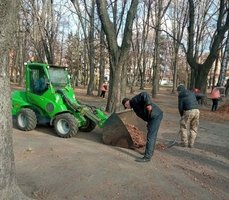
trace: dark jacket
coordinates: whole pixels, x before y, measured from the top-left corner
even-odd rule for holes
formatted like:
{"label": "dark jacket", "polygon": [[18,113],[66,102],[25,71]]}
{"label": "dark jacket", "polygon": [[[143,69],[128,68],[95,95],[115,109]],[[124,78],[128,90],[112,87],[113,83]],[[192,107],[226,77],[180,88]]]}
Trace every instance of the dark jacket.
{"label": "dark jacket", "polygon": [[[150,97],[147,92],[143,92],[133,97],[130,101],[130,105],[133,109],[137,116],[143,119],[143,120],[148,122],[150,118],[155,118],[159,115],[163,113],[158,106],[154,103],[152,101]],[[146,108],[145,107],[149,105],[152,105],[152,111],[150,114]]]}
{"label": "dark jacket", "polygon": [[184,112],[184,111],[194,109],[198,109],[198,103],[196,99],[196,97],[194,93],[188,90],[182,88],[180,91],[178,98],[178,107],[180,115],[183,116]]}

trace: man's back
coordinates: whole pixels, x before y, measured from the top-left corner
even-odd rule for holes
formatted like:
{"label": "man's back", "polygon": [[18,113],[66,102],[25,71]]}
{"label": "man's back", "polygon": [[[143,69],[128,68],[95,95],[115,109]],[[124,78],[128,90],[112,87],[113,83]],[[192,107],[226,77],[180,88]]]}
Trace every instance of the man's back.
{"label": "man's back", "polygon": [[137,115],[145,121],[149,121],[148,120],[149,115],[147,109],[146,111],[146,106],[151,104],[153,112],[151,113],[151,117],[154,117],[160,115],[162,112],[160,108],[154,103],[152,101],[149,95],[145,92],[141,92],[130,100],[131,107],[132,107]]}
{"label": "man's back", "polygon": [[196,99],[196,97],[194,93],[190,91],[185,89],[186,90],[184,90],[179,93],[178,100],[178,105],[180,114],[183,115],[183,113],[185,110],[198,109],[198,103]]}

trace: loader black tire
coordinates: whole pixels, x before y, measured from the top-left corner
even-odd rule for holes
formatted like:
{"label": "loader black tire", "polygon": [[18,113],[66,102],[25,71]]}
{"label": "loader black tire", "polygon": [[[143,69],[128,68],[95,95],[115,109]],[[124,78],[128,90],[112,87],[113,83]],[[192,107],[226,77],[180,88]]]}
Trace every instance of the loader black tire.
{"label": "loader black tire", "polygon": [[83,132],[92,132],[90,131],[94,130],[95,126],[96,128],[96,123],[91,120],[87,118],[86,119],[86,124],[78,129]]}
{"label": "loader black tire", "polygon": [[16,118],[17,127],[21,130],[26,131],[30,131],[34,129],[35,129],[35,128],[37,124],[37,118],[35,113],[32,109],[26,108],[24,108],[20,110],[17,115]]}
{"label": "loader black tire", "polygon": [[74,137],[78,132],[78,127],[77,122],[75,118],[72,114],[68,113],[64,113],[57,116],[56,117],[54,121],[54,126],[56,133],[59,137],[66,138]]}

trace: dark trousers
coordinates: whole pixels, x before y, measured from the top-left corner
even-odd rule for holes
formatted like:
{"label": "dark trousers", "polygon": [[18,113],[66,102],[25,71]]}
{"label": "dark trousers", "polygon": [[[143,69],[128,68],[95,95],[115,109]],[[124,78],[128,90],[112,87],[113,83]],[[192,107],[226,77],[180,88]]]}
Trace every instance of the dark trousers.
{"label": "dark trousers", "polygon": [[106,91],[101,91],[100,97],[106,98],[105,97],[105,95]]}
{"label": "dark trousers", "polygon": [[163,117],[163,113],[161,113],[161,114],[157,116],[150,119],[150,122],[149,120],[147,127],[148,125],[147,139],[145,153],[145,157],[150,158],[152,157],[154,152],[156,141],[157,135],[160,125],[161,121]]}
{"label": "dark trousers", "polygon": [[216,111],[218,106],[218,103],[219,99],[212,99],[212,106],[211,111]]}

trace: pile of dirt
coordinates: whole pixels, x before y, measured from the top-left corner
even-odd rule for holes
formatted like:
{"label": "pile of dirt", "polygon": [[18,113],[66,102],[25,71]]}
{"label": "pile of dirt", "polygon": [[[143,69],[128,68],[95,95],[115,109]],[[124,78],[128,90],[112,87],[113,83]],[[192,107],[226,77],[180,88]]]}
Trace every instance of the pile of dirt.
{"label": "pile of dirt", "polygon": [[156,149],[160,151],[167,149],[166,148],[165,144],[161,143],[157,143],[156,145]]}
{"label": "pile of dirt", "polygon": [[205,119],[217,122],[229,121],[229,101],[226,102],[219,107],[215,112],[213,112],[210,110],[201,110],[200,113],[202,119]]}
{"label": "pile of dirt", "polygon": [[229,114],[229,101],[226,102],[226,103],[219,107],[219,108],[216,112],[224,114]]}
{"label": "pile of dirt", "polygon": [[[146,138],[145,134],[136,127],[134,125],[128,124],[126,123],[125,125],[130,134],[131,138],[132,138],[133,142],[135,148],[140,148],[138,149],[145,147],[146,143]],[[158,150],[163,150],[167,147],[162,143],[157,143],[155,148]]]}
{"label": "pile of dirt", "polygon": [[136,127],[133,125],[126,123],[125,125],[127,129],[130,134],[131,138],[132,138],[133,142],[135,148],[140,148],[144,147],[146,143],[146,139],[145,134]]}

